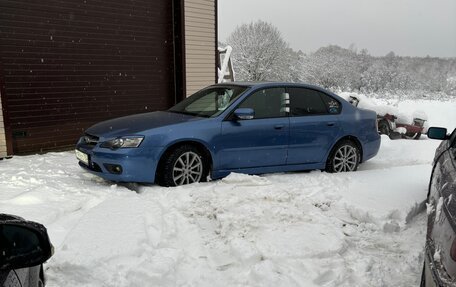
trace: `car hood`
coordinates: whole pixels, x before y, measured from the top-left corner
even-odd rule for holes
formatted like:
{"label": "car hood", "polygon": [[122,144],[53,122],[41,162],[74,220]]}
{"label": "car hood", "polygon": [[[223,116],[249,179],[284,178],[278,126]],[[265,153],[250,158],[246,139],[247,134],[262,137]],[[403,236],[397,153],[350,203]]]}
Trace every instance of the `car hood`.
{"label": "car hood", "polygon": [[154,112],[138,114],[112,119],[95,124],[85,131],[88,133],[102,138],[112,138],[120,136],[133,135],[141,134],[146,131],[151,129],[187,122],[201,120],[205,118],[169,112],[160,111],[158,112]]}

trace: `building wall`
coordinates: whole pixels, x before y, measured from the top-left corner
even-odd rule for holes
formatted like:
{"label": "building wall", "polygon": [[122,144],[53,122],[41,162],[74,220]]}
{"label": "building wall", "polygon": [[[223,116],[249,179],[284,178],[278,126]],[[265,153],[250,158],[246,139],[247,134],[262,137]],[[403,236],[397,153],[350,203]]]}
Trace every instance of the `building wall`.
{"label": "building wall", "polygon": [[108,0],[87,1],[73,0],[43,0],[39,1],[17,0],[0,2],[0,86],[4,105],[8,111],[0,114],[0,158],[7,146],[9,155],[42,152],[50,150],[72,148],[85,129],[99,121],[130,114],[167,109],[178,101],[200,89],[216,82],[217,0],[170,0],[138,1]]}
{"label": "building wall", "polygon": [[6,157],[7,155],[6,141],[5,132],[4,121],[2,104],[1,103],[1,92],[0,94],[0,158]]}
{"label": "building wall", "polygon": [[216,37],[217,21],[216,0],[184,0],[185,30],[185,62],[186,78],[186,96],[190,95],[202,88],[215,83],[216,79],[216,50],[217,42]]}
{"label": "building wall", "polygon": [[173,2],[168,0],[140,1],[108,0],[87,1],[75,0],[17,0],[13,1],[0,1],[0,81],[3,103],[7,108],[7,131],[11,131],[11,145],[13,154],[25,154],[73,147],[86,128],[97,122],[108,119],[137,113],[167,109],[175,103],[173,27]]}

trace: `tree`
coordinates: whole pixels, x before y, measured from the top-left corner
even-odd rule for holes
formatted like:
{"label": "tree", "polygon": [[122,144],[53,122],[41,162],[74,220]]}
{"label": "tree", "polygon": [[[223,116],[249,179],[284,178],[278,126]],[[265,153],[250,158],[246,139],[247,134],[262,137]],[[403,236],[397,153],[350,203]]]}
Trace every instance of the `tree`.
{"label": "tree", "polygon": [[252,81],[262,81],[269,80],[273,81],[306,82],[335,90],[385,94],[410,94],[423,95],[445,93],[452,97],[456,97],[456,58],[417,57],[404,57],[391,52],[384,56],[372,56],[365,48],[359,51],[353,43],[348,49],[333,45],[323,47],[312,53],[306,54],[300,51],[294,51],[283,39],[278,29],[268,22],[258,21],[238,26],[226,41],[233,47],[232,57],[237,80]]}
{"label": "tree", "polygon": [[359,55],[353,47],[350,49],[345,49],[335,45],[331,45],[319,49],[315,52],[309,55],[304,61],[305,77],[305,81],[331,89],[339,89],[348,91],[352,90],[359,89],[361,76],[361,70],[365,68],[364,58],[368,59],[367,51],[362,51]]}
{"label": "tree", "polygon": [[296,75],[291,75],[290,58],[300,58],[296,54],[283,39],[278,29],[271,24],[263,21],[259,21],[248,24],[239,25],[228,38],[227,41],[233,48],[232,58],[238,80],[249,81],[263,81],[267,80],[286,81],[290,81],[296,78]]}

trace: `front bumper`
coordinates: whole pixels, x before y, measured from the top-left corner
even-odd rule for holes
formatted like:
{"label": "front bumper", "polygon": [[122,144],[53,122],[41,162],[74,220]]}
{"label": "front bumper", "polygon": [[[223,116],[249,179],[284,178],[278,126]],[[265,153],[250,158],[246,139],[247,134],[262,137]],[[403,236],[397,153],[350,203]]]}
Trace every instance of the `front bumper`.
{"label": "front bumper", "polygon": [[[155,183],[155,175],[160,156],[162,151],[162,147],[148,148],[143,147],[133,148],[123,148],[115,150],[111,150],[106,148],[94,147],[88,147],[83,144],[78,143],[76,147],[81,152],[86,153],[89,157],[89,165],[79,162],[80,166],[87,171],[108,180],[118,182]],[[114,173],[109,168],[110,165],[121,166],[121,173]]]}

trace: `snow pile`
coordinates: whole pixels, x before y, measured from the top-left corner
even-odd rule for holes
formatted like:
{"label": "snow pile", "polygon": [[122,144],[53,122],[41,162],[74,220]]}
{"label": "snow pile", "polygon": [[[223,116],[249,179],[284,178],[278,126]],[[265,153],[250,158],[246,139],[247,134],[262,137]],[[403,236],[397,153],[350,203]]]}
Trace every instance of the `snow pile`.
{"label": "snow pile", "polygon": [[[421,119],[426,121],[425,124],[427,131],[427,122],[429,119],[427,112],[424,110],[429,110],[429,107],[423,107],[419,109],[410,110],[415,106],[407,101],[407,107],[404,109],[398,105],[402,103],[395,100],[387,100],[369,97],[363,94],[356,93],[350,92],[341,92],[339,95],[346,100],[349,101],[351,97],[356,97],[359,101],[358,107],[375,111],[379,116],[383,116],[387,114],[396,116],[397,118],[396,122],[406,124],[412,124],[414,119]],[[418,102],[420,106],[427,103],[435,103],[430,101],[424,101],[422,100]],[[450,106],[456,107],[456,102],[449,102]],[[400,132],[398,129],[398,132],[406,134],[404,132]]]}
{"label": "snow pile", "polygon": [[351,97],[355,97],[359,100],[358,107],[363,109],[367,109],[375,111],[378,115],[383,116],[387,114],[394,115],[398,117],[398,119],[405,120],[407,123],[412,121],[408,116],[402,115],[398,108],[383,102],[379,102],[377,99],[370,98],[363,94],[347,92],[343,92],[339,94],[339,95],[346,100],[349,101]]}
{"label": "snow pile", "polygon": [[[117,185],[86,173],[78,167],[73,153],[69,152],[21,157],[0,161],[0,212],[10,213],[41,222],[47,226],[56,251],[53,257],[46,265],[49,286],[338,286],[413,286],[418,284],[422,265],[426,214],[421,204],[426,196],[433,156],[439,141],[427,140],[392,140],[382,136],[382,147],[377,157],[361,165],[358,173],[330,174],[318,171],[251,176],[234,173],[222,180],[173,188],[136,185]],[[398,103],[401,110],[418,107],[430,115],[429,121],[449,127],[456,124],[450,103],[429,102],[429,106]],[[429,113],[428,106],[439,110]]]}

